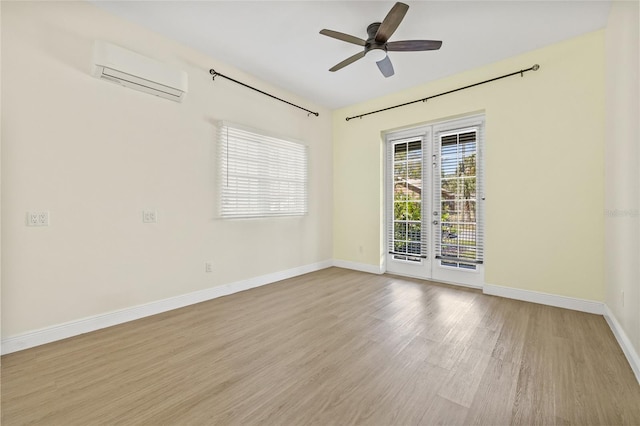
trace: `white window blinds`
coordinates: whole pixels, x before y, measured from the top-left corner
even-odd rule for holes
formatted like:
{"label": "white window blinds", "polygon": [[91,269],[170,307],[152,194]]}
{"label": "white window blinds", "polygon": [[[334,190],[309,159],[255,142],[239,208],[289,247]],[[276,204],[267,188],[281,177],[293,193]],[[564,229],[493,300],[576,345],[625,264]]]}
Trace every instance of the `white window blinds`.
{"label": "white window blinds", "polygon": [[427,241],[428,229],[423,212],[423,197],[426,191],[422,191],[425,180],[424,159],[424,142],[421,136],[399,140],[391,140],[387,142],[387,171],[392,175],[387,178],[387,200],[386,205],[388,253],[396,260],[404,260],[410,262],[420,262],[427,257],[428,247]]}
{"label": "white window blinds", "polygon": [[264,135],[223,122],[219,127],[219,147],[218,151],[220,167],[220,213],[223,218],[241,218],[303,215],[307,213],[307,177],[308,160],[307,147],[303,144]]}
{"label": "white window blinds", "polygon": [[448,266],[463,267],[483,263],[484,233],[484,218],[481,200],[483,191],[482,150],[478,148],[483,146],[483,126],[479,125],[461,129],[436,131],[436,138],[434,150],[435,169],[439,171],[434,175],[436,187],[441,189],[434,192],[434,203],[440,212],[440,226],[436,228],[436,257]]}

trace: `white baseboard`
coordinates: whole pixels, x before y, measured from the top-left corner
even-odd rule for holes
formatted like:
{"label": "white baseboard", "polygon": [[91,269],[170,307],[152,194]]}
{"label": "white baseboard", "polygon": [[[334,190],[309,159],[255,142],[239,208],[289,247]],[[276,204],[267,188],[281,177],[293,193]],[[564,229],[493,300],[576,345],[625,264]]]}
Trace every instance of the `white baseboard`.
{"label": "white baseboard", "polygon": [[612,331],[616,339],[627,359],[634,373],[639,384],[640,384],[640,357],[627,335],[608,306],[605,303],[604,308],[604,317]]}
{"label": "white baseboard", "polygon": [[384,270],[383,266],[379,265],[378,266],[369,264],[366,264],[348,261],[335,259],[333,261],[333,266],[348,269],[364,272],[375,274],[383,274]]}
{"label": "white baseboard", "polygon": [[[375,274],[384,274],[384,267],[341,260],[328,260],[210,288],[166,299],[56,325],[6,338],[1,340],[1,351],[3,355],[71,337],[179,308],[213,299],[334,266]],[[639,383],[640,383],[640,357],[628,337],[611,311],[605,304],[599,302],[500,286],[485,284],[482,293],[508,298],[596,314],[603,315],[622,349]]]}
{"label": "white baseboard", "polygon": [[551,306],[584,312],[602,315],[604,314],[604,304],[600,302],[563,296],[533,291],[488,284],[483,285],[483,293],[485,294],[497,296]]}
{"label": "white baseboard", "polygon": [[71,337],[108,327],[205,301],[279,281],[330,267],[334,264],[332,259],[320,262],[302,266],[206,289],[166,299],[85,318],[9,337],[1,340],[1,351],[3,355]]}
{"label": "white baseboard", "polygon": [[614,335],[619,345],[623,351],[638,382],[640,385],[640,357],[627,335],[607,305],[601,302],[574,298],[532,291],[485,284],[483,288],[483,293],[491,295],[558,307],[595,314],[603,315]]}

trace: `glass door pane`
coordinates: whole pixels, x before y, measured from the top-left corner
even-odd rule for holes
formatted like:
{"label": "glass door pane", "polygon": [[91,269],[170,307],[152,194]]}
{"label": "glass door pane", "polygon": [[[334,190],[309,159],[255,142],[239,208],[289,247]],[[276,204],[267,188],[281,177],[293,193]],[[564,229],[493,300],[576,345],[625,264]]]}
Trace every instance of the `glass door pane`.
{"label": "glass door pane", "polygon": [[428,209],[430,205],[430,189],[425,187],[425,171],[431,171],[425,168],[424,163],[428,156],[424,149],[430,149],[430,144],[425,142],[424,132],[414,135],[402,135],[403,137],[387,141],[387,185],[388,191],[386,196],[387,210],[387,245],[388,249],[386,259],[387,271],[395,273],[423,278],[428,278],[430,267],[430,263],[427,256],[429,245],[427,238]]}
{"label": "glass door pane", "polygon": [[393,150],[393,173],[394,191],[393,226],[394,230],[392,243],[394,259],[415,262],[421,262],[421,256],[426,250],[422,246],[422,157],[422,141],[416,141],[395,143]]}
{"label": "glass door pane", "polygon": [[440,210],[441,218],[440,222],[441,248],[441,264],[445,266],[475,270],[477,257],[476,210],[477,155],[476,130],[448,135],[441,137],[440,158]]}

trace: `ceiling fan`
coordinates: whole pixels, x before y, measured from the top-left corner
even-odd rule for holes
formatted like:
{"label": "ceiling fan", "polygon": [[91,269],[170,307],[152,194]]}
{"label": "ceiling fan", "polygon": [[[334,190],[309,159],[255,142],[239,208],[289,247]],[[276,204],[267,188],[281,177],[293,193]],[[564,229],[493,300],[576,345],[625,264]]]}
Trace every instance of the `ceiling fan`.
{"label": "ceiling fan", "polygon": [[427,40],[413,40],[395,41],[389,42],[388,40],[396,30],[410,7],[406,4],[397,2],[391,9],[382,22],[374,22],[367,27],[368,38],[365,40],[354,36],[331,30],[325,29],[321,30],[320,34],[364,47],[362,51],[348,58],[329,69],[329,71],[334,72],[343,68],[364,57],[368,54],[375,55],[377,65],[384,77],[389,77],[394,75],[394,71],[393,66],[387,54],[388,51],[421,51],[436,50],[441,47],[443,41]]}

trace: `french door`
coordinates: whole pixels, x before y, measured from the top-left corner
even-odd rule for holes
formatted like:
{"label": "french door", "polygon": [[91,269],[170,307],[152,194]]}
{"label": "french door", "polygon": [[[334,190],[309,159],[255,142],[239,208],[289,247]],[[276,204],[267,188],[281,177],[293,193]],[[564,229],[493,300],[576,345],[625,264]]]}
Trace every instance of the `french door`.
{"label": "french door", "polygon": [[483,233],[483,171],[482,152],[484,140],[484,119],[481,115],[386,134],[385,206],[386,216],[386,270],[392,273],[462,285],[480,287],[484,283]]}

